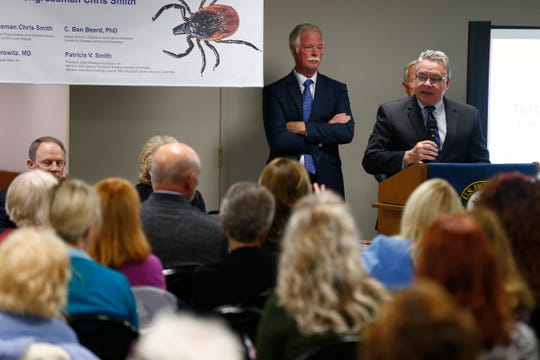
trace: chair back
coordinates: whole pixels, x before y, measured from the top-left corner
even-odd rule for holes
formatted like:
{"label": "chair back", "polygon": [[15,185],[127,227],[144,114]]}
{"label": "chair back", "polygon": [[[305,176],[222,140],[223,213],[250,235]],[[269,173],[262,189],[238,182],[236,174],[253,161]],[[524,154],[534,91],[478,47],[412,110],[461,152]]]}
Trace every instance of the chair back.
{"label": "chair back", "polygon": [[169,268],[163,269],[163,274],[165,278],[166,282],[167,290],[173,294],[181,300],[186,301],[190,300],[191,292],[191,286],[192,278],[193,274],[197,268],[201,266],[201,264],[195,263],[190,263],[185,265]]}
{"label": "chair back", "polygon": [[255,295],[243,300],[240,304],[243,308],[247,307],[249,308],[253,307],[257,308],[261,310],[264,309],[266,301],[273,292],[274,290],[273,288],[269,288]]}
{"label": "chair back", "polygon": [[137,306],[137,310],[139,317],[139,326],[141,330],[145,330],[150,324],[154,317],[159,311],[166,310],[174,313],[178,308],[178,301],[175,295],[165,290],[159,288],[148,286],[135,286],[131,288],[135,298]]}
{"label": "chair back", "polygon": [[359,336],[354,336],[346,336],[327,342],[321,344],[308,350],[295,359],[297,360],[358,360],[360,341]]}
{"label": "chair back", "polygon": [[229,326],[241,339],[244,347],[245,357],[247,359],[254,359],[255,357],[254,345],[256,341],[256,334],[259,321],[262,315],[262,310],[257,307],[251,307],[239,305],[224,305],[218,307],[213,310],[218,316],[224,319]]}
{"label": "chair back", "polygon": [[127,322],[109,317],[105,315],[74,315],[68,318],[68,323],[77,335],[81,344],[90,350],[98,357],[103,360],[123,360],[128,356],[132,345],[139,335],[137,329]]}

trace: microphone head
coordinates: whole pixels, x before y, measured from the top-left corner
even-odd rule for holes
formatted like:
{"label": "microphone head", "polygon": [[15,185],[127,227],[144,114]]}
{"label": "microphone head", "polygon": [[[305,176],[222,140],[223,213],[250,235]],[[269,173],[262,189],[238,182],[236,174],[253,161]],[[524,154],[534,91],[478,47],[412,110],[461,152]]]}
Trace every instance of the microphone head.
{"label": "microphone head", "polygon": [[435,141],[436,137],[437,125],[437,123],[435,119],[428,119],[426,124],[428,132],[430,136],[430,140],[431,140]]}

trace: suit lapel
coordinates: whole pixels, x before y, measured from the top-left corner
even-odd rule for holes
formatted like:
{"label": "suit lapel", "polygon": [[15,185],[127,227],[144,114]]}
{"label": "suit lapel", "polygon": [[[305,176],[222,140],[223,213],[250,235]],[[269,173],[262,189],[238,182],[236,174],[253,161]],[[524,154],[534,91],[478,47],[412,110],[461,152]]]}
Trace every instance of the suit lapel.
{"label": "suit lapel", "polygon": [[428,139],[427,131],[425,126],[420,107],[415,96],[412,96],[407,106],[407,111],[409,120],[416,133],[416,137],[419,139]]}
{"label": "suit lapel", "polygon": [[441,151],[440,157],[443,157],[446,151],[446,149],[451,148],[453,140],[454,140],[457,132],[458,121],[458,117],[457,110],[445,97],[444,100],[446,120],[446,125],[447,129],[446,135]]}
{"label": "suit lapel", "polygon": [[292,71],[286,79],[286,83],[285,85],[288,92],[292,99],[297,111],[300,114],[299,119],[303,118],[302,117],[303,102],[302,95],[295,76]]}
{"label": "suit lapel", "polygon": [[328,87],[325,83],[326,79],[322,74],[318,73],[317,77],[317,81],[315,85],[315,93],[314,100],[312,105],[311,118],[310,120],[316,121],[317,117],[317,114],[323,114],[323,107],[329,103],[325,97],[327,96],[327,91]]}

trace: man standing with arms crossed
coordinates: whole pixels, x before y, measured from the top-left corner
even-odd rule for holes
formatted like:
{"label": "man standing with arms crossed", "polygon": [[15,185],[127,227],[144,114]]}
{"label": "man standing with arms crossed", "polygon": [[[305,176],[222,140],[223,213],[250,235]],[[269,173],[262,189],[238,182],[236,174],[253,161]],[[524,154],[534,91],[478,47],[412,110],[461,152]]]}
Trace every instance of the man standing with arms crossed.
{"label": "man standing with arms crossed", "polygon": [[312,183],[320,183],[344,196],[344,185],[338,146],[352,141],[354,134],[354,122],[350,106],[346,85],[321,74],[318,70],[323,54],[323,41],[320,29],[313,24],[301,24],[296,26],[289,36],[290,50],[295,62],[294,70],[285,77],[272,84],[266,86],[263,90],[263,112],[265,132],[270,148],[269,161],[277,157],[287,157],[301,161],[309,172]]}

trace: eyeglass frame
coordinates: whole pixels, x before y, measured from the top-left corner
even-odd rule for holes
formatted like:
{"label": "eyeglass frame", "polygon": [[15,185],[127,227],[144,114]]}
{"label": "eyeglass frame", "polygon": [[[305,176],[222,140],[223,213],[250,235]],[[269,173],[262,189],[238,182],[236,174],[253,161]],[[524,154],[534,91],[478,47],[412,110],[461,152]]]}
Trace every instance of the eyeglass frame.
{"label": "eyeglass frame", "polygon": [[448,76],[446,75],[442,77],[436,76],[437,77],[432,77],[425,75],[419,74],[415,74],[415,80],[417,80],[422,83],[427,83],[428,79],[432,85],[438,85],[444,81],[448,79]]}

